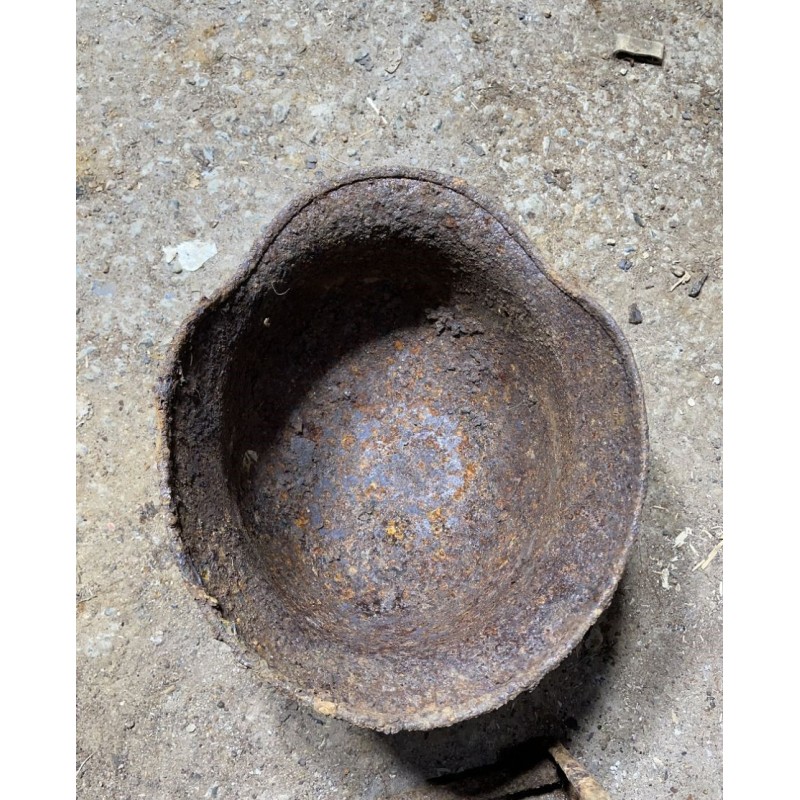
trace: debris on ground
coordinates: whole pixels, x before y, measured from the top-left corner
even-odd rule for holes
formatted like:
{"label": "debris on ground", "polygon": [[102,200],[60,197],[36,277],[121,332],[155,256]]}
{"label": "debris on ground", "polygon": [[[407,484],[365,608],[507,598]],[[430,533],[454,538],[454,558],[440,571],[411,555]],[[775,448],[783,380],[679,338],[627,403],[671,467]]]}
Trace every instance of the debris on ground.
{"label": "debris on ground", "polygon": [[691,279],[691,275],[688,273],[686,273],[678,279],[670,288],[669,291],[672,292],[676,288],[681,285],[688,283]]}
{"label": "debris on ground", "polygon": [[664,44],[658,41],[645,39],[625,34],[616,33],[615,38],[615,44],[612,53],[618,58],[630,58],[636,61],[658,65],[663,64],[664,54]]}
{"label": "debris on ground", "polygon": [[671,272],[676,278],[681,278],[685,276],[686,272],[684,269],[678,266],[674,266],[671,268]]}
{"label": "debris on ground", "polygon": [[561,743],[557,743],[549,748],[551,756],[569,783],[574,796],[578,800],[611,800],[610,796],[599,783],[586,769],[581,763],[577,761]]}
{"label": "debris on ground", "polygon": [[633,266],[633,262],[626,258],[622,258],[618,263],[618,267],[622,270],[628,272]]}
{"label": "debris on ground", "polygon": [[78,397],[76,407],[76,427],[79,427],[84,424],[93,416],[94,410],[92,402],[82,397]]}
{"label": "debris on ground", "polygon": [[670,590],[669,575],[670,572],[669,567],[666,567],[661,570],[660,574],[661,578],[661,586],[665,589]]}
{"label": "debris on ground", "polygon": [[694,281],[690,287],[688,292],[689,296],[695,298],[699,296],[702,290],[703,286],[707,279],[708,275],[704,273]]}
{"label": "debris on ground", "polygon": [[383,69],[389,74],[394,74],[399,67],[402,62],[403,58],[402,51],[399,51],[397,56]]}
{"label": "debris on ground", "polygon": [[698,569],[705,571],[716,557],[723,546],[723,542],[721,539],[712,549],[707,557],[699,562],[694,566],[692,571],[696,571]]}
{"label": "debris on ground", "polygon": [[372,71],[374,65],[369,50],[362,47],[353,54],[353,62],[364,68],[367,71]]}
{"label": "debris on ground", "polygon": [[198,240],[189,240],[174,246],[167,246],[162,249],[166,263],[171,264],[177,258],[176,267],[180,267],[180,271],[192,272],[198,270],[210,259],[218,253],[215,242],[205,242]]}
{"label": "debris on ground", "polygon": [[678,548],[682,547],[688,537],[692,533],[692,529],[687,527],[675,538],[674,543],[674,547]]}
{"label": "debris on ground", "polygon": [[629,312],[629,316],[628,320],[630,324],[635,325],[641,324],[643,320],[642,314],[636,303],[630,304]]}
{"label": "debris on ground", "polygon": [[643,219],[639,213],[637,212],[633,212],[633,218],[637,225],[641,227],[645,227],[645,223]]}

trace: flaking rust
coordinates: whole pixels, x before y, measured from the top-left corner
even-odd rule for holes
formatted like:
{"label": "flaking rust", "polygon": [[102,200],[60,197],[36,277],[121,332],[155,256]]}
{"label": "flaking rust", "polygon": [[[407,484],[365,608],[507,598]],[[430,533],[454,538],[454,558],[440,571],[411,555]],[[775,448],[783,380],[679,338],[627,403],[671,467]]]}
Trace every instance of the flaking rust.
{"label": "flaking rust", "polygon": [[387,732],[447,725],[498,707],[535,684],[570,652],[611,599],[637,530],[645,489],[646,417],[635,363],[622,335],[607,313],[551,275],[514,223],[460,181],[425,172],[386,170],[347,176],[295,202],[276,219],[234,279],[188,319],[177,338],[159,394],[165,491],[187,576],[200,581],[218,629],[249,651],[266,679],[317,712]]}

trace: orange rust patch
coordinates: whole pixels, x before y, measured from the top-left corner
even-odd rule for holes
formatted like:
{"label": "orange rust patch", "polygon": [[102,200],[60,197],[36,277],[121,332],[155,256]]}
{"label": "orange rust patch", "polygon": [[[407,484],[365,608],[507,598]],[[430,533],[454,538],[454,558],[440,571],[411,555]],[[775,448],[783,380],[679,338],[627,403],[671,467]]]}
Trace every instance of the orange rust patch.
{"label": "orange rust patch", "polygon": [[399,352],[403,350],[405,346],[404,342],[398,339],[394,341],[393,345],[395,350]]}
{"label": "orange rust patch", "polygon": [[387,523],[386,530],[386,538],[393,543],[401,543],[405,538],[405,525],[401,522],[403,521],[391,520]]}
{"label": "orange rust patch", "polygon": [[364,490],[364,495],[368,496],[374,496],[380,499],[386,495],[386,491],[385,487],[380,486],[377,482],[373,481],[367,486],[365,492]]}
{"label": "orange rust patch", "polygon": [[433,525],[439,523],[443,521],[444,517],[441,507],[437,507],[437,508],[427,513],[428,521]]}

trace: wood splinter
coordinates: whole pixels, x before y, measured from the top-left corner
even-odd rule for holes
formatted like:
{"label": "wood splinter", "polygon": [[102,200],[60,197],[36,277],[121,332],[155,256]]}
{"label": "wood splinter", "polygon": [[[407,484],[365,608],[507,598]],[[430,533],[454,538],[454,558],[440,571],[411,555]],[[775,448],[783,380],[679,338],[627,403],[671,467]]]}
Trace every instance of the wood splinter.
{"label": "wood splinter", "polygon": [[624,34],[616,33],[615,38],[615,43],[613,51],[613,55],[619,58],[630,58],[636,61],[660,65],[664,62],[664,43],[656,41],[644,39]]}
{"label": "wood splinter", "polygon": [[566,778],[570,786],[570,796],[576,800],[611,800],[610,796],[594,777],[577,761],[561,743],[556,743],[549,748],[549,753]]}

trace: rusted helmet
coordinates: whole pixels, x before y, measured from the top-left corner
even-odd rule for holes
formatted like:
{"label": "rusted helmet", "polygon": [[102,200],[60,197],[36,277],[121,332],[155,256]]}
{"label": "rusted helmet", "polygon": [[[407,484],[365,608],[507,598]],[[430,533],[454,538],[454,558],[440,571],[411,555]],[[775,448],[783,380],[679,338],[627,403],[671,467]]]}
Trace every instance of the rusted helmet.
{"label": "rusted helmet", "polygon": [[622,573],[637,527],[645,489],[647,434],[642,391],[631,351],[611,317],[552,275],[516,226],[461,181],[428,172],[385,170],[351,175],[296,201],[277,217],[235,277],[184,323],[159,388],[164,484],[186,574],[213,599],[210,612],[231,643],[245,649],[269,681],[317,711],[385,732],[443,726],[496,708],[536,683],[569,653],[608,604]]}

